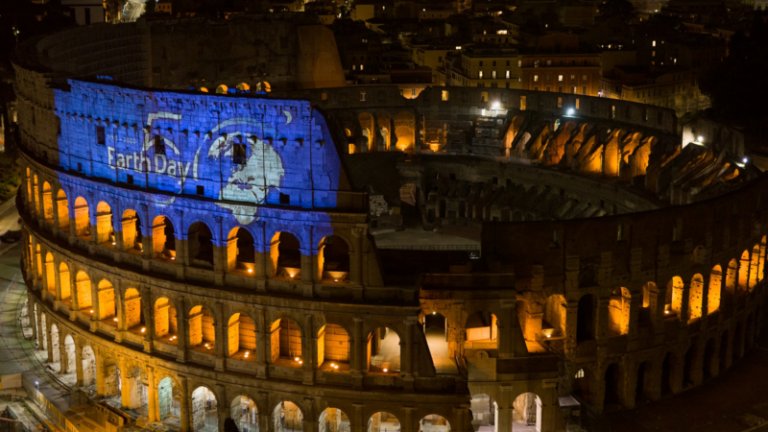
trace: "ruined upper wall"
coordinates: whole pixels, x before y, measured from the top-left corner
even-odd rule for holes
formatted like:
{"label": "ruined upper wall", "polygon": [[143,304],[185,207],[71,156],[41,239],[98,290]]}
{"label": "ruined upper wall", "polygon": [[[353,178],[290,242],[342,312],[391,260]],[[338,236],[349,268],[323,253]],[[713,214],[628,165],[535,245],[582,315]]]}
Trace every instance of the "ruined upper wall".
{"label": "ruined upper wall", "polygon": [[229,20],[213,20],[198,18],[129,23],[114,25],[107,24],[76,28],[45,37],[33,44],[26,44],[17,54],[16,63],[42,66],[54,72],[54,77],[87,78],[106,76],[122,83],[138,86],[171,89],[208,88],[213,93],[220,84],[232,88],[244,84],[251,88],[266,82],[271,89],[294,89],[343,86],[345,82],[332,31],[318,24],[316,19],[300,14],[242,15]]}
{"label": "ruined upper wall", "polygon": [[151,92],[104,84],[70,80],[70,90],[55,90],[55,112],[61,120],[57,146],[45,150],[46,159],[57,162],[62,169],[110,181],[179,194],[203,196],[219,200],[316,208],[336,208],[341,172],[340,161],[323,117],[305,101],[202,95],[168,92]]}

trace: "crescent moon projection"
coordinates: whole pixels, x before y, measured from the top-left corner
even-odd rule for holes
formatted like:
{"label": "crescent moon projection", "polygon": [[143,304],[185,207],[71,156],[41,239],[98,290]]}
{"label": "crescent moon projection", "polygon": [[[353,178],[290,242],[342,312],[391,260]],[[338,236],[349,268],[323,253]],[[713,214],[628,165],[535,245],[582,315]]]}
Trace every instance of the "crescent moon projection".
{"label": "crescent moon projection", "polygon": [[286,124],[290,124],[293,118],[292,114],[287,110],[283,110],[283,112],[287,119]]}

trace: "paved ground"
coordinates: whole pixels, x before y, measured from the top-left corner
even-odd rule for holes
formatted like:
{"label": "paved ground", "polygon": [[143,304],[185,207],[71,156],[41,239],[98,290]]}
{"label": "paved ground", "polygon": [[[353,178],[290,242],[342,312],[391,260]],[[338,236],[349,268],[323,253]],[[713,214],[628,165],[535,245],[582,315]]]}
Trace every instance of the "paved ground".
{"label": "paved ground", "polygon": [[759,344],[744,357],[723,374],[699,387],[687,391],[679,395],[640,407],[634,410],[612,413],[604,416],[595,423],[597,427],[589,431],[656,432],[680,432],[684,431],[707,432],[734,432],[753,431],[768,432],[768,425],[758,426],[768,421],[768,347],[768,331],[763,330]]}

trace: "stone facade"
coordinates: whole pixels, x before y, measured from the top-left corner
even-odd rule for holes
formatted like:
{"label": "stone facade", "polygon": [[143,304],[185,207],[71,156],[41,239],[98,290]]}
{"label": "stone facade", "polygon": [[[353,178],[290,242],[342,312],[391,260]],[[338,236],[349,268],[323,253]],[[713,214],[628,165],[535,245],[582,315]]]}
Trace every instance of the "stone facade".
{"label": "stone facade", "polygon": [[[120,82],[75,77],[64,81],[19,59],[16,64],[24,182],[16,201],[24,224],[23,270],[38,344],[59,373],[74,373],[79,384],[127,409],[146,409],[146,420],[186,431],[219,428],[231,417],[241,428],[263,432],[392,431],[469,432],[482,425],[506,432],[528,423],[545,432],[566,430],[557,397],[572,394],[597,412],[659,399],[717,375],[751,347],[763,319],[768,199],[763,178],[747,183],[749,171],[728,172],[727,157],[710,158],[682,151],[672,110],[580,96],[491,89],[427,90],[417,99],[405,100],[389,87],[294,90],[263,96],[136,88]],[[398,171],[428,208],[433,177],[457,175],[458,180],[552,184],[577,196],[613,204],[603,217],[504,222],[503,209],[492,205],[471,214],[480,228],[480,254],[472,256],[460,251],[379,250],[369,232],[369,199],[364,186],[377,170],[359,174],[356,165],[389,155],[362,154],[391,151],[404,158]],[[450,162],[439,161],[449,135],[433,122],[451,122],[451,129],[473,131],[466,121],[502,108],[508,147],[496,157],[459,150]],[[715,169],[731,175],[708,203],[675,198],[675,186]],[[598,164],[592,173],[571,160],[608,155],[618,156],[615,164]],[[630,189],[639,184],[664,199]],[[666,168],[677,164],[698,168],[679,172]],[[579,116],[566,118],[569,106],[579,108]]]}

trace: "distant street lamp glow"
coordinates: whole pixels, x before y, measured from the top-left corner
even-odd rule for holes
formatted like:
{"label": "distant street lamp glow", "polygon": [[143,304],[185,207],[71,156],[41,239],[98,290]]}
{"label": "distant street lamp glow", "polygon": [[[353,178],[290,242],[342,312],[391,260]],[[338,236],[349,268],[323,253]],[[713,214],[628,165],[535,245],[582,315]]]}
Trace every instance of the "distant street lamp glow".
{"label": "distant street lamp glow", "polygon": [[567,111],[567,115],[571,116],[575,114],[575,110],[573,108],[569,108]]}

